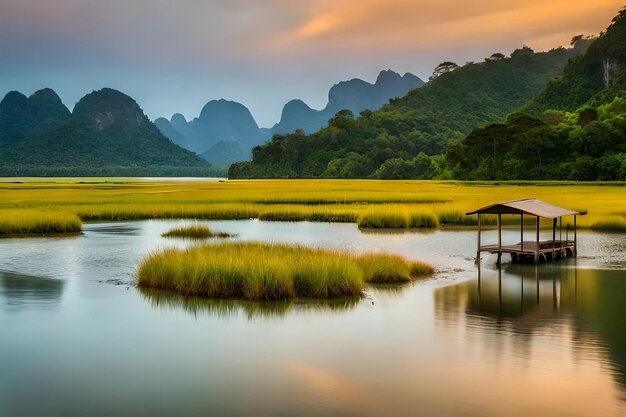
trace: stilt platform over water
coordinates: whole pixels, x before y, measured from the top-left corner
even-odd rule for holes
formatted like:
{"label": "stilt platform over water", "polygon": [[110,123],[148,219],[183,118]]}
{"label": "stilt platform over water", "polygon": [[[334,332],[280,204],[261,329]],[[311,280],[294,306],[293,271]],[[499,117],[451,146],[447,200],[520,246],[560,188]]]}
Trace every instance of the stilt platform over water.
{"label": "stilt platform over water", "polygon": [[[493,204],[467,213],[466,215],[478,215],[478,230],[477,261],[479,261],[481,252],[497,253],[498,257],[497,263],[501,264],[502,253],[509,253],[513,262],[531,262],[538,263],[542,261],[546,262],[564,258],[577,256],[577,242],[576,219],[581,213],[552,205],[536,199],[525,199]],[[510,245],[502,245],[502,214],[520,216],[520,239],[518,243]],[[498,245],[481,245],[481,214],[497,214],[498,240]],[[524,215],[535,217],[536,235],[534,241],[524,241]],[[540,240],[540,218],[552,219],[552,240]],[[569,227],[566,227],[566,236],[563,240],[562,220],[563,216],[573,216],[573,241],[569,237]],[[559,231],[559,236],[557,240],[557,223]]]}

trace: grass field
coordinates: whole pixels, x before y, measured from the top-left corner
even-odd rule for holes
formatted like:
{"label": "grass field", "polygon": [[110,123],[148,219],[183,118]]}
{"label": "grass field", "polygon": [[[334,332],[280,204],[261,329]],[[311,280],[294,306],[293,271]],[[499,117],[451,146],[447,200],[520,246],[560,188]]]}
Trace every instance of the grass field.
{"label": "grass field", "polygon": [[410,262],[399,256],[382,254],[368,254],[357,256],[352,253],[282,244],[266,244],[250,242],[237,242],[197,246],[185,249],[168,249],[148,255],[140,264],[137,275],[138,285],[145,288],[171,290],[184,295],[218,298],[236,298],[252,300],[272,300],[298,298],[327,298],[361,296],[365,283],[375,282],[386,283],[397,283],[410,282],[412,276],[433,273],[433,267],[420,262]]}
{"label": "grass field", "polygon": [[[512,183],[477,183],[418,181],[338,180],[251,180],[200,182],[147,182],[125,179],[22,179],[12,178],[0,183],[0,234],[15,233],[20,230],[42,233],[37,217],[45,215],[50,222],[56,217],[60,226],[73,214],[83,221],[148,219],[157,218],[240,219],[254,218],[279,221],[326,221],[358,223],[362,228],[396,228],[431,227],[475,224],[475,217],[464,216],[465,211],[490,203],[524,198],[538,198],[550,203],[589,213],[578,218],[579,227],[601,230],[615,230],[626,231],[626,188],[623,183],[576,183],[558,182]],[[485,223],[495,223],[494,218],[485,218]],[[505,223],[518,220],[504,217]],[[571,223],[571,219],[565,219],[565,224]],[[22,213],[30,213],[23,219]],[[9,226],[19,223],[19,227]]]}

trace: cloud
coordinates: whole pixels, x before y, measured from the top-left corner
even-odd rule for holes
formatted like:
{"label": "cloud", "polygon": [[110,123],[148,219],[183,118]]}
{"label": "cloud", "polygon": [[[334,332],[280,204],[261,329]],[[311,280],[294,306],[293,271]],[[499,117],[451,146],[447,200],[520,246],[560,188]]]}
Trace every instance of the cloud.
{"label": "cloud", "polygon": [[364,49],[374,49],[413,50],[416,46],[441,47],[493,42],[494,38],[505,39],[526,39],[531,40],[569,31],[573,35],[584,29],[592,33],[606,25],[621,6],[621,0],[607,0],[590,2],[586,0],[548,0],[506,1],[494,2],[490,0],[452,0],[436,2],[419,0],[320,0],[309,9],[307,17],[294,28],[283,32],[270,41],[284,49],[321,46],[328,51],[338,47],[343,50]]}
{"label": "cloud", "polygon": [[[135,97],[153,117],[214,98],[237,99],[252,107],[264,126],[275,123],[285,100],[301,97],[314,106],[323,107],[329,87],[340,80],[358,77],[373,80],[380,69],[390,68],[427,77],[434,66],[443,60],[479,60],[497,50],[507,54],[524,43],[536,49],[547,49],[564,44],[576,33],[596,34],[606,26],[623,4],[614,0],[438,0],[106,0],[0,0],[0,95],[8,90],[60,85],[59,94],[73,100],[88,91],[107,85],[119,86]],[[187,114],[194,117],[199,110],[190,109]]]}

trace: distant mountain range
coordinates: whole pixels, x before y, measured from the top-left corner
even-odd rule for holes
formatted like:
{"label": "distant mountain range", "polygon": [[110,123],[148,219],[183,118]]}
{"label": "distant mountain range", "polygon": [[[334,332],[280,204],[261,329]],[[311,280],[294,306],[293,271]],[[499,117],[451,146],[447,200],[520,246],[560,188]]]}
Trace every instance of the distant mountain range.
{"label": "distant mountain range", "polygon": [[47,88],[36,92],[29,97],[15,91],[9,92],[0,103],[0,176],[91,175],[212,175],[213,171],[209,163],[192,152],[172,143],[145,115],[139,106],[133,99],[118,91],[106,88],[88,94],[80,100],[71,113],[55,92]]}
{"label": "distant mountain range", "polygon": [[326,126],[329,119],[342,109],[348,109],[358,116],[360,112],[367,109],[373,111],[388,103],[389,99],[406,95],[410,91],[425,85],[424,81],[411,73],[407,73],[403,76],[391,70],[386,70],[380,72],[374,85],[357,78],[347,81],[342,81],[332,87],[328,94],[328,103],[323,110],[314,110],[300,100],[292,100],[284,106],[280,121],[272,127],[271,134],[282,134],[291,133],[300,128],[306,133],[312,133]]}
{"label": "distant mountain range", "polygon": [[250,152],[253,147],[266,141],[270,136],[266,129],[260,129],[250,112],[243,104],[222,99],[209,101],[203,108],[198,117],[188,122],[182,114],[174,114],[170,120],[159,118],[155,120],[155,125],[173,142],[200,155],[207,160],[216,165],[228,165],[235,161],[250,159]]}
{"label": "distant mountain range", "polygon": [[225,100],[212,100],[205,105],[198,117],[188,122],[181,114],[174,114],[170,119],[159,118],[154,121],[159,130],[175,143],[195,152],[216,166],[225,166],[238,161],[250,160],[252,148],[265,142],[276,134],[290,133],[300,128],[307,133],[315,132],[324,126],[340,110],[349,108],[356,116],[365,109],[376,110],[393,98],[403,96],[412,90],[424,86],[424,81],[409,72],[402,76],[394,71],[387,70],[380,72],[374,85],[358,78],[340,82],[331,88],[328,95],[328,102],[323,110],[314,110],[301,100],[293,100],[284,105],[280,121],[271,128],[259,128],[249,110],[242,104]]}

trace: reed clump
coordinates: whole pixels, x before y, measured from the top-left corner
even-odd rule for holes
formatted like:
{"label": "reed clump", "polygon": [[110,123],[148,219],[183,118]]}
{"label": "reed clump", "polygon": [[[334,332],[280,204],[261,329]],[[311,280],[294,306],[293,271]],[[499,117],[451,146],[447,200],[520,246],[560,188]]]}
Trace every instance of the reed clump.
{"label": "reed clump", "polygon": [[73,213],[62,211],[48,211],[29,209],[9,209],[7,210],[0,210],[0,236],[41,235],[68,234],[79,234],[82,229],[82,223],[79,217]]}
{"label": "reed clump", "polygon": [[626,218],[620,216],[614,215],[616,216],[608,216],[604,218],[592,223],[590,227],[594,230],[615,231],[626,232]]}
{"label": "reed clump", "polygon": [[413,210],[409,211],[408,215],[409,223],[409,227],[414,228],[434,228],[438,227],[438,220],[435,214],[431,210]]}
{"label": "reed clump", "polygon": [[420,208],[389,205],[387,206],[375,206],[371,207],[361,214],[358,219],[358,227],[363,228],[391,229],[414,228],[430,228],[437,227],[438,223],[437,218],[432,210]]}
{"label": "reed clump", "polygon": [[214,237],[221,238],[226,238],[235,236],[236,235],[225,232],[213,232],[208,226],[202,225],[191,225],[187,226],[180,226],[172,229],[166,232],[161,235],[162,237],[173,238],[201,239],[214,238]]}
{"label": "reed clump", "polygon": [[431,265],[421,261],[412,261],[409,265],[409,273],[414,276],[422,275],[426,275],[434,273],[435,269]]}
{"label": "reed clump", "polygon": [[329,222],[352,223],[356,222],[358,215],[357,209],[350,209],[338,208],[334,206],[327,207],[323,206],[317,206],[293,205],[291,206],[269,207],[259,213],[257,217],[259,220],[272,221],[281,221],[296,222],[300,221],[323,222]]}
{"label": "reed clump", "polygon": [[411,275],[423,271],[414,268],[413,264],[398,256],[372,254],[357,256],[350,253],[282,244],[267,244],[252,242],[231,242],[212,245],[203,245],[185,249],[168,249],[148,255],[140,264],[137,275],[139,287],[170,290],[186,295],[220,298],[233,298],[253,300],[271,300],[301,298],[329,298],[357,296],[361,295],[366,282],[377,282],[394,283],[410,281]]}
{"label": "reed clump", "polygon": [[459,210],[449,209],[447,210],[443,210],[437,211],[437,218],[439,223],[443,225],[477,225],[477,216],[468,216],[463,212]]}
{"label": "reed clump", "polygon": [[358,257],[357,261],[363,273],[363,278],[365,282],[372,283],[404,283],[412,281],[412,277],[419,275],[431,274],[434,270],[431,266],[421,262],[411,262],[400,256],[389,254],[366,254]]}

